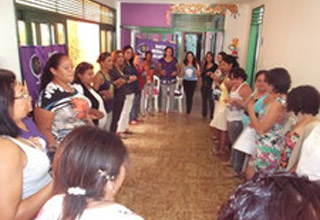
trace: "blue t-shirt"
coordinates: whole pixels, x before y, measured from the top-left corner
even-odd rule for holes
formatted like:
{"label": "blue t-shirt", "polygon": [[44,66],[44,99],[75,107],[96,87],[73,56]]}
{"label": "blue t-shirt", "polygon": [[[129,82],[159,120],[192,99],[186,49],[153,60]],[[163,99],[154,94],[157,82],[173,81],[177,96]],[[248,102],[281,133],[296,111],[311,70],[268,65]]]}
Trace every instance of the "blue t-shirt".
{"label": "blue t-shirt", "polygon": [[[259,114],[261,110],[263,110],[265,106],[264,104],[264,100],[268,97],[268,94],[265,95],[261,97],[257,100],[256,101],[254,105],[254,110],[256,114]],[[244,127],[248,126],[250,122],[250,118],[247,114],[246,112],[243,117],[242,122]]]}
{"label": "blue t-shirt", "polygon": [[193,81],[197,81],[198,78],[196,74],[196,67],[192,66],[193,67],[185,66],[184,67],[184,71],[183,78],[184,80]]}

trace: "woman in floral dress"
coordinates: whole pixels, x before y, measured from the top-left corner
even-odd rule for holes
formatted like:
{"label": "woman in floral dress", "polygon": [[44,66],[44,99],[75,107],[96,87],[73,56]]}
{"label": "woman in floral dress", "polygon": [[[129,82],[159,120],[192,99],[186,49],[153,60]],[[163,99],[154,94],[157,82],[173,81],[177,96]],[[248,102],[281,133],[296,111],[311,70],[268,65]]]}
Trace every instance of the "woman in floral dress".
{"label": "woman in floral dress", "polygon": [[286,95],[291,83],[291,79],[289,73],[284,68],[276,68],[267,72],[267,78],[269,94],[268,98],[265,101],[265,108],[260,113],[258,117],[256,115],[254,111],[254,103],[252,100],[248,102],[247,110],[250,117],[251,122],[250,126],[254,128],[257,133],[256,137],[254,154],[246,171],[246,177],[251,178],[255,172],[268,172],[272,173],[278,169],[280,157],[284,144],[284,136],[282,132],[283,125],[286,121]]}

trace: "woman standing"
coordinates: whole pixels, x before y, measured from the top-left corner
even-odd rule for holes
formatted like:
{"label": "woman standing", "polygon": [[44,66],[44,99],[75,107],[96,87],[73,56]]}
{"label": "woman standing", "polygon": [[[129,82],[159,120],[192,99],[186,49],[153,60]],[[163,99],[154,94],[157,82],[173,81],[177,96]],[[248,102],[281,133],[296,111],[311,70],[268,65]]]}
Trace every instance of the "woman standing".
{"label": "woman standing", "polygon": [[126,96],[123,108],[120,117],[118,124],[117,132],[119,135],[128,134],[132,134],[132,132],[128,129],[130,117],[130,113],[132,108],[135,95],[138,94],[139,89],[138,86],[137,75],[138,77],[137,71],[133,64],[134,56],[133,50],[131,46],[125,46],[122,51],[123,53],[124,59],[124,63],[123,70],[124,76],[127,80],[126,89]]}
{"label": "woman standing", "polygon": [[[255,141],[256,133],[254,129],[250,126],[248,126],[250,123],[250,118],[247,112],[248,111],[245,111],[242,120],[242,125],[244,129],[232,147],[234,149],[244,153],[246,156],[245,160],[242,166],[242,171],[244,171],[247,165],[248,158],[252,155],[255,147]],[[259,114],[264,108],[265,107],[264,102],[265,100],[268,96],[267,90],[268,86],[266,78],[266,70],[261,70],[256,73],[255,78],[255,90],[251,95],[254,100],[254,108],[256,115],[260,115]],[[245,105],[247,100],[246,99],[243,103],[245,107]]]}
{"label": "woman standing", "polygon": [[[174,90],[176,89],[176,85],[177,79],[176,80],[177,72],[177,60],[173,53],[174,53],[173,48],[169,46],[167,46],[164,51],[164,57],[159,60],[158,66],[158,70],[160,74],[161,88],[161,107],[163,112],[166,112],[167,107],[169,109],[169,113],[173,111],[174,97]],[[169,98],[169,106],[167,106],[167,101]]]}
{"label": "woman standing", "polygon": [[34,114],[36,123],[42,133],[47,137],[49,144],[49,150],[54,150],[67,134],[75,128],[92,122],[88,114],[89,108],[89,101],[80,93],[76,89],[71,83],[74,81],[74,73],[70,59],[66,54],[56,53],[49,58],[43,71],[41,81],[39,98],[36,105]]}
{"label": "woman standing", "polygon": [[209,125],[215,129],[215,133],[218,139],[219,143],[218,147],[215,154],[224,154],[227,141],[227,129],[226,108],[226,104],[225,100],[228,96],[228,90],[230,87],[230,82],[229,73],[232,68],[239,67],[239,65],[235,57],[230,55],[226,55],[221,62],[220,67],[222,74],[221,76],[211,75],[216,83],[216,90],[219,89],[219,96],[217,96],[217,101],[215,105],[215,110],[213,119]]}
{"label": "woman standing", "polygon": [[186,113],[189,114],[191,113],[193,101],[193,96],[196,88],[198,77],[200,77],[200,68],[196,61],[195,57],[193,53],[194,52],[188,51],[190,52],[187,52],[182,66],[183,82],[183,87],[185,92],[186,98]]}
{"label": "woman standing", "polygon": [[217,70],[218,66],[214,62],[214,57],[213,53],[209,52],[207,52],[205,58],[204,66],[203,66],[201,75],[202,81],[201,91],[202,99],[202,115],[205,119],[206,118],[208,113],[208,106],[209,108],[209,115],[211,119],[213,118],[214,106],[214,102],[212,96],[212,84],[213,80],[210,76]]}
{"label": "woman standing", "polygon": [[141,99],[143,87],[145,83],[142,75],[143,69],[142,67],[140,54],[136,53],[135,52],[134,57],[133,64],[137,72],[138,81],[137,79],[138,86],[137,91],[134,98],[132,107],[130,115],[130,124],[138,124],[140,120],[139,119],[140,109]]}
{"label": "woman standing", "polygon": [[76,66],[74,83],[80,86],[79,91],[82,90],[83,95],[89,99],[91,103],[91,107],[89,111],[89,113],[92,119],[93,119],[93,123],[101,128],[106,129],[107,114],[105,110],[103,100],[99,94],[93,89],[91,85],[94,77],[93,66],[92,64],[85,62],[81,62],[77,67]]}
{"label": "woman standing", "polygon": [[287,92],[291,84],[291,79],[289,73],[284,68],[276,68],[267,72],[267,78],[269,94],[268,98],[265,101],[265,108],[260,113],[258,117],[257,116],[254,109],[254,100],[252,99],[248,101],[247,109],[251,122],[250,126],[254,128],[257,134],[255,144],[255,148],[253,156],[246,172],[246,177],[251,178],[254,172],[262,172],[273,173],[278,169],[279,165],[280,157],[284,144],[284,136],[281,131],[286,120],[286,104]]}
{"label": "woman standing", "polygon": [[104,52],[99,55],[97,61],[100,65],[100,69],[96,74],[94,77],[93,82],[93,87],[100,95],[103,99],[104,103],[104,107],[107,114],[106,126],[105,127],[108,132],[110,129],[111,124],[113,116],[114,100],[114,86],[111,81],[111,77],[109,73],[109,72],[113,67],[113,61],[110,53],[106,52]]}
{"label": "woman standing", "polygon": [[[232,85],[229,95],[225,100],[227,104],[226,107],[226,113],[228,136],[231,145],[233,145],[243,130],[243,126],[242,121],[244,114],[245,101],[247,101],[252,92],[250,86],[245,82],[247,75],[244,70],[245,69],[239,68],[232,68],[230,72],[230,82]],[[231,160],[233,167],[234,171],[238,174],[240,174],[242,170],[242,166],[244,161],[245,155],[244,153],[233,148],[231,154]]]}
{"label": "woman standing", "polygon": [[22,119],[25,118],[31,105],[31,98],[21,85],[15,81],[15,76],[11,71],[0,69],[0,160],[0,208],[1,210],[0,219],[33,219],[36,215],[44,203],[54,194],[53,187],[49,173],[50,163],[43,148],[30,140],[21,137],[19,128],[23,122]]}
{"label": "woman standing", "polygon": [[[123,68],[124,62],[123,54],[121,50],[117,50],[112,52],[112,58],[114,65],[113,69],[109,71],[110,78],[112,83],[114,86],[114,105],[113,116],[110,128],[110,132],[111,131],[115,133],[117,131],[119,118],[122,112],[126,97],[127,89],[127,83],[130,79],[127,78],[123,72]],[[124,138],[127,137],[120,133],[119,135]]]}
{"label": "woman standing", "polygon": [[[152,56],[153,56],[151,51],[148,51],[145,53],[145,57],[142,64],[143,72],[142,71],[142,76],[144,83],[144,87],[142,91],[141,108],[141,113],[143,117],[146,113],[146,109],[149,113],[149,114],[153,115],[153,111],[154,111],[152,99],[153,99],[154,87],[153,78],[155,71],[155,64],[152,60]],[[146,101],[146,97],[148,98]]]}

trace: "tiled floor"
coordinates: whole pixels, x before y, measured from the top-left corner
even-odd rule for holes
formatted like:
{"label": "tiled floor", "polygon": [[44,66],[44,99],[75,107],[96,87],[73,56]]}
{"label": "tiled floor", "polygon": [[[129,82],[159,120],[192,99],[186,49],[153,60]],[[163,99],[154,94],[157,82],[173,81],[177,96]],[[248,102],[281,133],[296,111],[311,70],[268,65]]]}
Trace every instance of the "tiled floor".
{"label": "tiled floor", "polygon": [[223,167],[219,158],[213,155],[212,150],[213,145],[212,132],[208,126],[210,120],[201,118],[198,108],[190,115],[175,113],[164,115],[148,116],[143,124],[130,127],[136,133],[130,138],[125,141],[130,153],[131,167],[126,180],[118,196],[118,201],[143,217],[147,220],[211,220],[215,219],[222,203],[226,201],[235,187],[241,182],[237,179],[229,179],[223,177],[228,168]]}

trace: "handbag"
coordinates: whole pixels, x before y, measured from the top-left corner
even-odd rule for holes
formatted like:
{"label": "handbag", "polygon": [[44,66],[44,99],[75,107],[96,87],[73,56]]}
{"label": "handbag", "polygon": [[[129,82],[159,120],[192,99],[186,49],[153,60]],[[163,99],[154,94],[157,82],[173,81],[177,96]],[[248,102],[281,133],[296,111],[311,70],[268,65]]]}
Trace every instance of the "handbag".
{"label": "handbag", "polygon": [[216,85],[213,90],[212,92],[212,96],[213,100],[218,101],[221,95],[221,91],[220,87]]}

